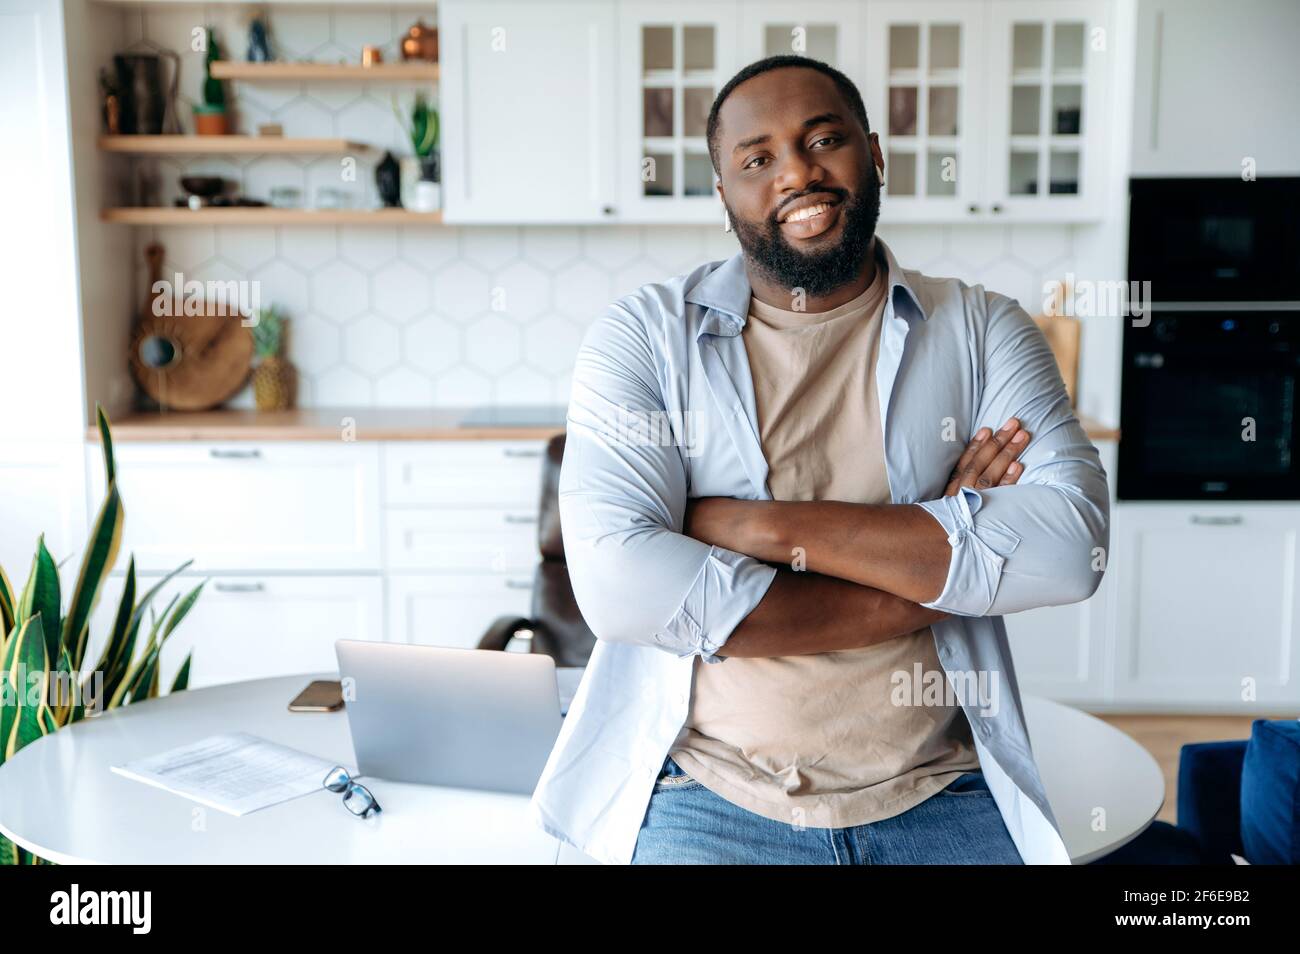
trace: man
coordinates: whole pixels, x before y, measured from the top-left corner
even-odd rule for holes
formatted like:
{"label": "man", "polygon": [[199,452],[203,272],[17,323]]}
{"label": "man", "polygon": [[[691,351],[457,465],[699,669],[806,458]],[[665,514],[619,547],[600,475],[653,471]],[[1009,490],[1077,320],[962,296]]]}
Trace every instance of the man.
{"label": "man", "polygon": [[577,357],[559,490],[564,542],[576,599],[598,642],[531,804],[534,821],[604,862],[1069,863],[1030,751],[1002,614],[1087,599],[1099,584],[1109,535],[1106,474],[1075,416],[1045,338],[1016,302],[978,287],[903,270],[874,233],[885,164],[856,87],[837,70],[804,58],[775,56],[744,69],[719,92],[707,125],[719,191],[742,252],[621,298],[590,328]]}

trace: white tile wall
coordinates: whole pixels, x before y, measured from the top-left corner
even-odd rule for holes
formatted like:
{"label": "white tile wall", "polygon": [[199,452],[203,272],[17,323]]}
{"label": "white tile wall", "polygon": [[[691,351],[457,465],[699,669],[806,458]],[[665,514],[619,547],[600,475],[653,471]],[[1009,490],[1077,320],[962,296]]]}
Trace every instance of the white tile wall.
{"label": "white tile wall", "polygon": [[[135,229],[138,300],[147,292],[142,248],[155,239],[166,247],[165,275],[181,270],[187,278],[259,281],[262,301],[282,304],[291,318],[290,355],[301,371],[303,406],[350,405],[404,406],[566,402],[574,353],[586,326],[612,299],[647,281],[659,280],[736,251],[734,239],[709,226],[590,227],[193,229]],[[235,179],[246,194],[265,199],[272,185],[297,185],[310,203],[317,185],[350,189],[356,206],[378,204],[372,169],[383,149],[410,151],[392,110],[407,111],[412,91],[356,87],[229,85],[244,132],[265,121],[281,122],[288,136],[345,136],[375,145],[380,152],[360,159],[355,183],[341,182],[338,157],[266,157],[166,160],[159,164],[167,199],[181,174],[213,173]],[[955,276],[1016,297],[1031,313],[1039,310],[1043,284],[1072,270],[1074,232],[1066,226],[963,225],[951,227],[881,226],[902,264],[934,274]],[[421,11],[414,9],[337,11],[277,8],[270,22],[281,58],[357,59],[362,43],[380,44],[389,60],[398,58],[396,40]],[[125,32],[134,47],[167,47],[182,52],[182,117],[188,123],[188,105],[200,97],[202,54],[190,51],[191,30],[206,23],[214,25],[225,55],[243,59],[249,13],[246,8],[188,6],[124,13]],[[247,390],[233,403],[252,406]]]}

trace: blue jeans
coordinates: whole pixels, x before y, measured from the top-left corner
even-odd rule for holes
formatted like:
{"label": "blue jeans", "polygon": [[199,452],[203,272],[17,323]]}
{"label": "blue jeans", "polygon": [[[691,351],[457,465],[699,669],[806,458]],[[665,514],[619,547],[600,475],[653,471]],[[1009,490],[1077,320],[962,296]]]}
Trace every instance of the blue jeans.
{"label": "blue jeans", "polygon": [[670,756],[656,781],[634,850],[632,864],[1023,864],[980,770],[965,773],[940,792],[901,814],[877,822],[846,828],[800,828],[764,817],[732,804],[688,775]]}

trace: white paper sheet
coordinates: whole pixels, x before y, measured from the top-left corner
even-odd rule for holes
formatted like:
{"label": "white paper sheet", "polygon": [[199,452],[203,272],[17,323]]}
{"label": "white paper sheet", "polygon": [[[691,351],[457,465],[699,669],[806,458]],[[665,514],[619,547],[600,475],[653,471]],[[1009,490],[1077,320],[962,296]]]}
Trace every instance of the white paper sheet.
{"label": "white paper sheet", "polygon": [[166,790],[219,810],[238,816],[324,789],[321,781],[336,763],[245,733],[229,733],[216,735],[152,756],[111,767],[113,772]]}

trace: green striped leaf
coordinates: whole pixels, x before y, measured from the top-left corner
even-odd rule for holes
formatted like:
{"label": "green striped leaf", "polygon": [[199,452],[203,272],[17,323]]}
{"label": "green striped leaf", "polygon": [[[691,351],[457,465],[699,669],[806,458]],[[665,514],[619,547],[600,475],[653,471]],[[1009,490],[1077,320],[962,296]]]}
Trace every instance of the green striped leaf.
{"label": "green striped leaf", "polygon": [[[11,641],[6,654],[4,679],[8,682],[13,695],[0,713],[0,758],[7,760],[29,743],[57,728],[47,703],[43,682],[49,673],[41,615],[37,613],[25,622]],[[42,689],[33,700],[28,697],[28,687],[34,674],[42,683]]]}
{"label": "green striped leaf", "polygon": [[4,641],[15,626],[17,610],[17,601],[9,580],[2,567],[0,567],[0,650],[2,650]]}
{"label": "green striped leaf", "polygon": [[97,518],[87,547],[62,631],[62,642],[72,650],[74,662],[78,668],[83,664],[88,622],[98,597],[104,579],[115,562],[120,547],[125,514],[116,485],[109,483],[105,499]]}
{"label": "green striped leaf", "polygon": [[187,689],[192,657],[192,653],[186,655],[186,657],[179,670],[170,690],[173,693]]}
{"label": "green striped leaf", "polygon": [[61,602],[59,575],[55,561],[45,545],[43,534],[38,539],[37,551],[33,559],[30,574],[24,590],[18,613],[20,619],[25,619],[40,613],[42,618],[47,657],[51,659],[57,658],[59,651],[59,626]]}
{"label": "green striped leaf", "polygon": [[106,486],[115,484],[115,460],[109,420],[101,405],[96,404],[97,423],[102,443],[106,480]]}

